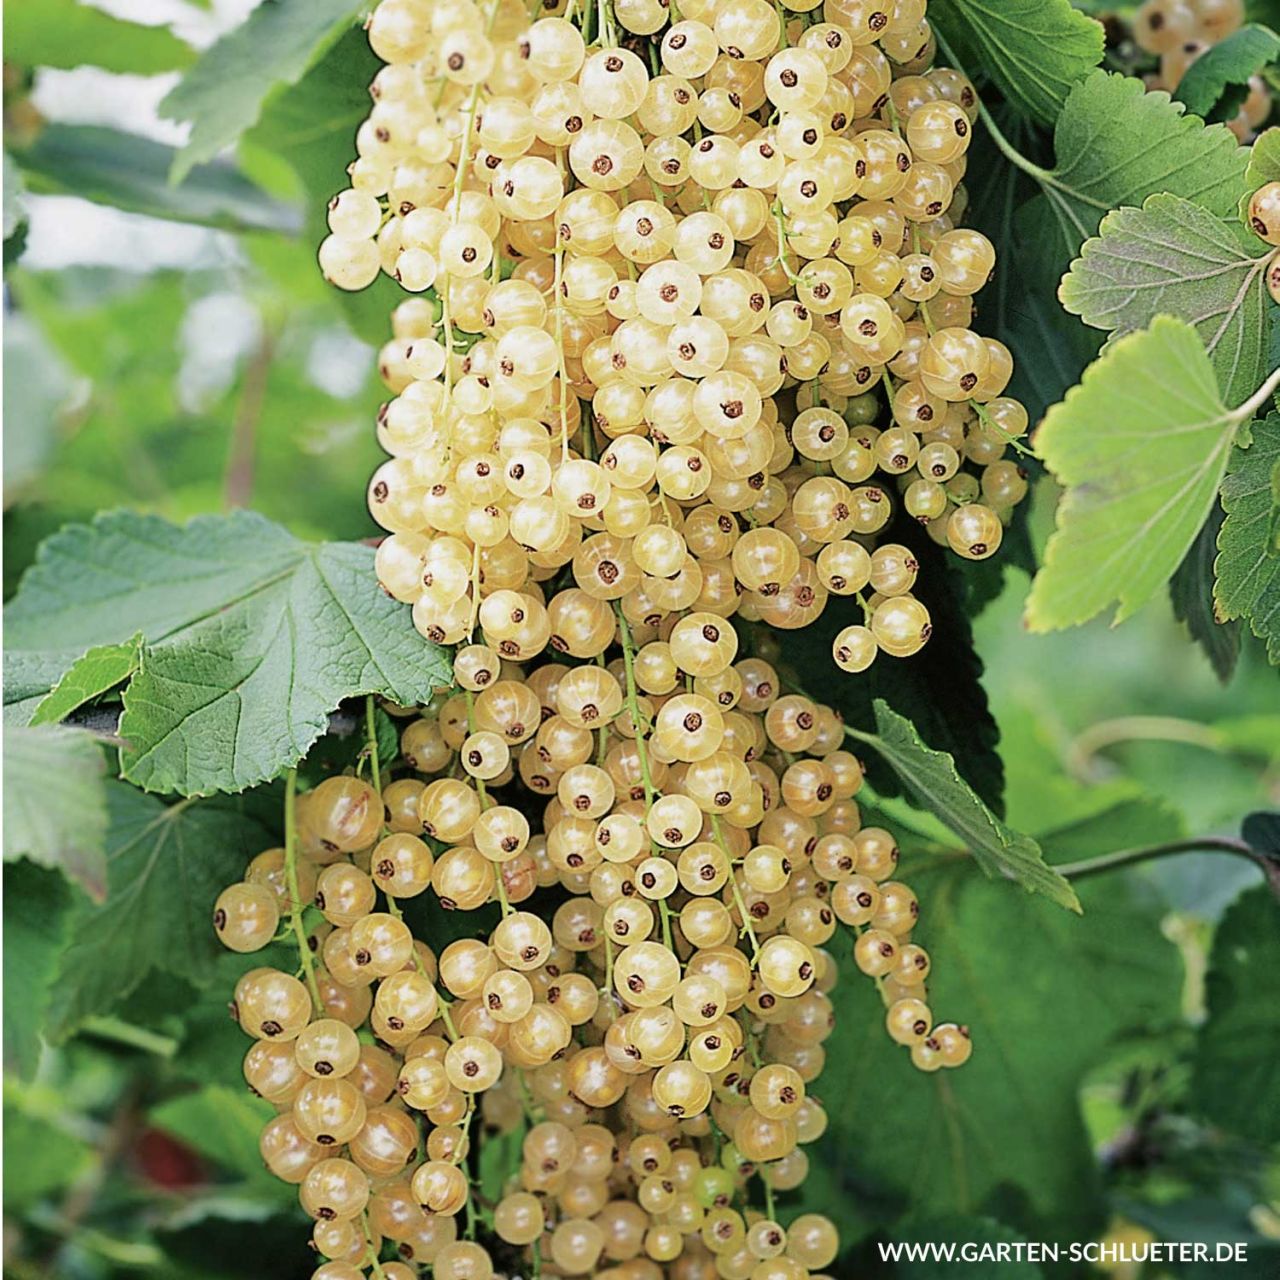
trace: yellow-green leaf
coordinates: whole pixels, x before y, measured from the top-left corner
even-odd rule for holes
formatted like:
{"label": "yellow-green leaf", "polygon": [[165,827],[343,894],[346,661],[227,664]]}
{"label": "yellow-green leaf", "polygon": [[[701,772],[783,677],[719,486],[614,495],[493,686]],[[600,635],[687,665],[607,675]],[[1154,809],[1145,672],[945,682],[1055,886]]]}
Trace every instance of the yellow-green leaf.
{"label": "yellow-green leaf", "polygon": [[1162,315],[1147,329],[1114,342],[1061,403],[1051,408],[1036,438],[1041,457],[1066,491],[1059,508],[1056,526],[1028,603],[1027,620],[1033,631],[1047,631],[1084,623],[1114,603],[1118,622],[1130,616],[1173,576],[1209,515],[1225,471],[1238,419],[1222,402],[1213,366],[1196,331],[1183,321]]}

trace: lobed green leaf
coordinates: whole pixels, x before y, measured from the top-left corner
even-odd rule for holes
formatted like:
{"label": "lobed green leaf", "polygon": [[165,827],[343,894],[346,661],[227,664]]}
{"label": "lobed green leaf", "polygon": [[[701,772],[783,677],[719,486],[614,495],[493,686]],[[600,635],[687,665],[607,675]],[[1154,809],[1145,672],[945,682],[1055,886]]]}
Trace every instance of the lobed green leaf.
{"label": "lobed green leaf", "polygon": [[[1097,1228],[1104,1213],[1101,1179],[1076,1098],[1081,1080],[1102,1060],[1118,1036],[1176,1019],[1181,967],[1175,948],[1161,936],[1158,908],[1141,906],[1123,883],[1081,885],[1082,917],[1052,909],[1034,897],[1011,893],[969,873],[965,861],[935,858],[911,871],[910,882],[924,905],[914,937],[934,958],[928,993],[936,1018],[968,1025],[975,1049],[962,1070],[927,1075],[910,1070],[905,1050],[891,1043],[884,1030],[884,1009],[874,985],[855,974],[834,989],[835,1032],[825,1044],[829,1064],[839,1064],[839,1104],[830,1108],[831,1127],[815,1163],[826,1161],[840,1174],[828,1211],[876,1197],[880,1224],[905,1206],[930,1215],[977,1212],[999,1200],[1003,1188],[1018,1187],[1019,1225],[1028,1220],[1055,1235]],[[1053,834],[1042,837],[1045,849],[1060,853]]]}
{"label": "lobed green leaf", "polygon": [[130,679],[140,667],[143,635],[138,633],[122,643],[99,646],[88,650],[62,677],[56,686],[40,703],[30,721],[31,726],[59,722],[79,707]]}
{"label": "lobed green leaf", "polygon": [[1117,623],[1132,614],[1173,576],[1208,517],[1225,471],[1237,423],[1220,398],[1212,365],[1196,332],[1182,320],[1160,315],[1147,330],[1116,340],[1085,374],[1082,383],[1051,409],[1036,437],[1042,459],[1067,491],[1058,509],[1057,523],[1028,601],[1027,620],[1033,630],[1046,631],[1084,623],[1115,602]]}
{"label": "lobed green leaf", "polygon": [[[121,755],[126,777],[147,789],[185,794],[241,790],[269,779],[296,762],[325,730],[328,714],[346,697],[373,693],[403,704],[429,701],[432,691],[451,682],[448,657],[415,632],[407,609],[378,590],[372,565],[373,549],[358,544],[305,544],[262,517],[242,511],[227,517],[198,517],[182,528],[156,518],[119,512],[100,516],[90,525],[69,526],[46,542],[6,613],[11,660],[33,652],[45,655],[48,670],[66,669],[87,647],[120,641],[124,632],[140,631],[146,641],[139,670],[125,690],[120,732],[129,744]],[[45,652],[49,637],[57,637],[58,650]]]}
{"label": "lobed green leaf", "polygon": [[1225,515],[1220,504],[1215,502],[1209,517],[1170,581],[1170,595],[1175,615],[1186,626],[1191,637],[1205,653],[1220,681],[1227,684],[1236,669],[1241,647],[1240,621],[1219,620],[1214,601],[1215,576],[1214,565],[1217,553],[1217,541]]}
{"label": "lobed green leaf", "polygon": [[1065,308],[1093,327],[1121,335],[1145,328],[1159,313],[1180,317],[1196,330],[1213,362],[1226,403],[1237,404],[1250,397],[1262,379],[1267,340],[1266,311],[1270,304],[1265,285],[1269,248],[1247,231],[1178,196],[1160,194],[1149,197],[1141,208],[1122,208],[1105,216],[1098,237],[1089,240],[1061,284],[1058,294]]}
{"label": "lobed green leaf", "polygon": [[1275,1015],[1280,1006],[1280,906],[1269,888],[1261,886],[1246,891],[1224,915],[1215,937],[1206,984],[1207,1017],[1198,1032],[1194,1062],[1194,1082],[1191,1095],[1201,1112],[1218,1125],[1263,1145],[1280,1141],[1280,1019]]}
{"label": "lobed green leaf", "polygon": [[1064,265],[1077,255],[1083,242],[1097,233],[1103,215],[1124,205],[1141,205],[1150,194],[1165,193],[1182,197],[1223,218],[1235,212],[1242,192],[1249,154],[1224,125],[1207,126],[1162,92],[1147,92],[1142,81],[1098,70],[1072,88],[1055,128],[1056,167],[1038,176],[1044,195],[1022,211],[1018,218],[1032,235],[1042,221],[1053,234],[1038,241],[1039,251],[1062,259]]}
{"label": "lobed green leaf", "polygon": [[71,920],[72,944],[64,951],[54,991],[50,1024],[54,1036],[65,1036],[87,1018],[114,1008],[158,970],[202,987],[213,977],[215,962],[222,953],[209,918],[216,897],[226,885],[242,877],[248,860],[275,844],[274,834],[234,799],[188,800],[169,806],[123,782],[106,783],[108,822],[106,845],[108,894],[103,904],[78,906]]}

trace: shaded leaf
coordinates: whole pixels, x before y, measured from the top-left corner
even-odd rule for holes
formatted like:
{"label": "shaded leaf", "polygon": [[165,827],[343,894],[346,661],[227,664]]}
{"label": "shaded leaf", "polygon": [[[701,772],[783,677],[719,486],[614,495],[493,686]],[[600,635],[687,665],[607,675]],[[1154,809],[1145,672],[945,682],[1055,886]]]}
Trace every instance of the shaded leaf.
{"label": "shaded leaf", "polygon": [[[878,697],[912,722],[928,746],[952,754],[963,778],[995,812],[1003,812],[1004,767],[997,749],[1000,736],[981,681],[983,665],[974,645],[967,589],[967,574],[948,562],[955,558],[935,545],[917,522],[901,515],[885,530],[885,538],[909,546],[921,566],[916,595],[929,611],[933,629],[928,645],[907,660],[882,657],[858,677],[838,674],[831,655],[833,638],[842,627],[863,618],[859,605],[846,598],[832,598],[820,618],[807,628],[783,634],[783,658],[802,685],[831,704],[850,726],[871,732],[876,726],[875,701]],[[896,775],[875,756],[869,761],[870,777],[882,795],[901,794]]]}
{"label": "shaded leaf", "polygon": [[70,526],[46,542],[6,613],[10,650],[38,650],[54,635],[69,665],[88,646],[119,641],[122,631],[140,631],[147,639],[140,670],[125,690],[120,733],[130,743],[122,759],[127,777],[148,789],[188,793],[240,790],[273,777],[297,761],[326,728],[328,715],[346,697],[373,692],[402,704],[429,701],[432,689],[450,684],[448,658],[414,631],[408,611],[381,592],[372,571],[373,549],[356,544],[305,544],[255,514],[239,512],[227,517],[199,517],[183,527],[127,513],[101,515],[91,526]]}
{"label": "shaded leaf", "polygon": [[1196,333],[1182,321],[1160,315],[1148,330],[1114,341],[1064,401],[1051,409],[1036,437],[1041,458],[1067,490],[1059,507],[1056,526],[1027,604],[1027,621],[1033,630],[1045,631],[1086,622],[1115,601],[1117,623],[1130,616],[1173,576],[1208,517],[1226,468],[1236,422],[1222,403],[1211,364]]}
{"label": "shaded leaf", "polygon": [[1091,326],[1121,335],[1145,328],[1158,313],[1177,316],[1195,328],[1213,362],[1226,403],[1237,404],[1248,398],[1261,382],[1266,345],[1266,269],[1269,247],[1233,222],[1223,221],[1199,206],[1173,195],[1154,195],[1140,208],[1119,209],[1103,218],[1099,236],[1087,241],[1058,292],[1064,306]]}
{"label": "shaded leaf", "polygon": [[1225,514],[1219,503],[1215,503],[1209,517],[1170,582],[1170,593],[1175,615],[1186,625],[1191,638],[1203,649],[1220,681],[1227,683],[1235,671],[1240,651],[1240,625],[1238,621],[1218,621],[1214,605],[1214,564],[1217,553],[1217,541]]}
{"label": "shaded leaf", "polygon": [[[260,122],[245,136],[245,143],[283,157],[296,174],[305,194],[306,223],[305,238],[314,249],[327,233],[326,211],[329,199],[347,184],[346,168],[355,154],[355,134],[369,112],[368,84],[382,65],[372,52],[364,32],[353,30],[343,35],[298,83],[273,96],[264,108]],[[332,290],[353,329],[367,342],[380,346],[389,336],[388,316],[404,295],[398,284],[383,272],[371,286],[358,292]]]}
{"label": "shaded leaf", "polygon": [[1280,460],[1280,413],[1273,413],[1265,422],[1254,423],[1252,446],[1233,450],[1227,476],[1222,485],[1222,504],[1227,515],[1218,537],[1216,601],[1219,613],[1226,619],[1246,618],[1254,635],[1265,642],[1271,663],[1280,663],[1280,556],[1275,545],[1272,524],[1273,501],[1272,486],[1273,469]]}
{"label": "shaded leaf", "polygon": [[[1048,224],[1051,216],[1045,201],[1035,199],[1036,184],[997,149],[986,129],[975,135],[966,185],[972,196],[967,220],[999,247],[999,261],[992,280],[981,293],[985,331],[1009,346],[1016,364],[1008,392],[1026,404],[1032,423],[1038,422],[1050,405],[1060,400],[1096,356],[1102,342],[1101,334],[1081,325],[1059,305],[1054,292],[1071,256],[1054,252],[1054,231]],[[1001,103],[992,109],[1000,127],[1015,147],[1030,146],[1034,141],[1033,131]],[[1036,224],[1020,213],[1029,202],[1040,211]]]}
{"label": "shaded leaf", "polygon": [[30,723],[34,725],[59,722],[79,707],[129,679],[139,668],[143,637],[138,633],[129,640],[121,643],[101,646],[90,649],[62,676],[57,685],[40,703]]}
{"label": "shaded leaf", "polygon": [[34,1073],[39,1059],[43,1028],[59,956],[67,941],[67,915],[73,898],[66,879],[58,873],[25,860],[6,863],[3,873],[3,980],[4,984],[3,1025],[5,1069],[27,1079]]}
{"label": "shaded leaf", "polygon": [[[933,859],[910,873],[924,909],[913,936],[933,957],[929,995],[935,1017],[968,1025],[975,1051],[963,1069],[927,1075],[910,1070],[905,1053],[885,1035],[883,1005],[873,983],[855,976],[834,989],[835,1031],[824,1047],[838,1078],[825,1081],[831,1122],[823,1156],[842,1176],[830,1211],[875,1195],[889,1200],[881,1221],[895,1208],[936,1215],[990,1212],[1006,1188],[1017,1187],[1025,1201],[1018,1215],[1001,1217],[1041,1239],[1100,1228],[1104,1214],[1100,1175],[1078,1107],[1077,1086],[1120,1035],[1177,1019],[1182,970],[1176,951],[1160,934],[1158,911],[1140,908],[1123,883],[1081,885],[1082,917],[1054,909],[1035,897],[1013,893],[972,874],[965,860]],[[1016,946],[994,945],[996,939],[1017,939]]]}
{"label": "shaded leaf", "polygon": [[[1176,99],[1186,104],[1188,110],[1202,117],[1208,117],[1230,86],[1246,86],[1251,77],[1280,55],[1280,36],[1264,26],[1250,23],[1208,49],[1192,63],[1183,76],[1174,93]],[[1242,95],[1238,92],[1235,96],[1237,108]]]}
{"label": "shaded leaf", "polygon": [[173,176],[180,181],[195,165],[212,159],[258,120],[265,97],[278,85],[295,83],[327,45],[346,27],[362,6],[352,0],[274,0],[253,10],[245,21],[209,48],[160,104],[161,116],[191,125],[190,139],[174,159]]}
{"label": "shaded leaf", "polygon": [[72,919],[72,945],[64,952],[54,991],[52,1025],[55,1034],[66,1035],[89,1016],[109,1011],[139,987],[155,969],[202,986],[214,976],[214,963],[222,952],[211,927],[210,914],[217,895],[228,883],[242,878],[249,859],[275,844],[273,834],[236,800],[220,798],[200,802],[186,801],[170,806],[121,782],[106,783],[109,824],[107,835],[108,895],[102,906],[77,908]]}
{"label": "shaded leaf", "polygon": [[912,724],[879,699],[875,705],[877,735],[851,730],[851,736],[880,753],[895,771],[911,801],[940,819],[959,839],[988,877],[1012,879],[1030,892],[1042,895],[1059,905],[1078,912],[1080,903],[1070,885],[1045,863],[1037,841],[1006,826],[961,778],[951,755],[927,748]]}
{"label": "shaded leaf", "polygon": [[264,1168],[257,1142],[263,1128],[277,1113],[271,1104],[243,1089],[212,1084],[198,1090],[169,1100],[150,1110],[149,1119],[156,1126],[202,1154],[226,1172],[237,1176],[254,1185],[255,1195],[292,1201],[291,1191]]}
{"label": "shaded leaf", "polygon": [[1207,126],[1162,92],[1146,92],[1142,81],[1098,70],[1073,88],[1054,130],[1057,166],[1038,178],[1045,198],[1032,201],[1018,216],[1032,234],[1042,220],[1053,233],[1037,244],[1039,252],[1068,261],[1075,256],[1086,239],[1096,234],[1103,215],[1120,206],[1140,206],[1148,196],[1161,192],[1180,196],[1223,218],[1231,215],[1239,205],[1249,154],[1224,125]]}
{"label": "shaded leaf", "polygon": [[931,0],[928,17],[962,56],[964,64],[981,68],[989,74],[1006,100],[1039,124],[1053,124],[1073,86],[1100,64],[1104,49],[1103,26],[1073,9],[1068,0]]}
{"label": "shaded leaf", "polygon": [[66,70],[89,64],[111,72],[151,75],[184,67],[196,57],[193,50],[166,27],[125,21],[79,0],[17,0],[7,6],[4,16],[5,60],[31,67],[42,66]]}
{"label": "shaded leaf", "polygon": [[177,151],[161,143],[104,126],[48,124],[30,146],[14,153],[29,189],[40,194],[72,194],[98,203],[167,220],[236,231],[257,230],[296,232],[300,223],[295,210],[272,199],[225,162],[190,167],[179,184],[169,180]]}
{"label": "shaded leaf", "polygon": [[1191,1097],[1210,1120],[1261,1145],[1280,1140],[1280,904],[1268,887],[1260,886],[1246,891],[1226,913],[1217,930],[1206,983],[1207,1018],[1198,1032]]}
{"label": "shaded leaf", "polygon": [[61,872],[81,885],[90,896],[101,901],[106,891],[107,862],[104,847],[107,829],[103,751],[90,735],[81,731],[48,727],[35,729],[7,726],[4,731],[4,859],[23,857]]}

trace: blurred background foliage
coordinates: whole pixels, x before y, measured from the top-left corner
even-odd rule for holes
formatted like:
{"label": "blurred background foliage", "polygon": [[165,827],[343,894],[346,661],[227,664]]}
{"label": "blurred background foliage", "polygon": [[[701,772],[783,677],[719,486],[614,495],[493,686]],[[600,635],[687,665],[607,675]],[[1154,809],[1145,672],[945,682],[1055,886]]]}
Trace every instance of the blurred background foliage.
{"label": "blurred background foliage", "polygon": [[[6,8],[4,583],[9,596],[43,536],[105,508],[127,507],[173,518],[252,506],[306,539],[361,539],[376,532],[364,511],[363,486],[379,455],[371,423],[382,392],[372,369],[389,306],[385,289],[340,299],[322,285],[312,257],[325,199],[340,183],[373,64],[346,5],[335,5],[300,63],[253,65],[223,93],[250,98],[250,120],[221,137],[179,186],[167,179],[187,133],[156,109],[199,50],[244,19],[250,0],[117,0],[118,20],[70,0],[12,0]],[[1182,855],[1082,882],[1083,920],[978,876],[961,860],[934,856],[939,831],[889,800],[884,809],[910,832],[904,876],[921,894],[940,1007],[965,1011],[978,1049],[969,1068],[946,1081],[912,1074],[883,1035],[871,985],[843,983],[825,1091],[839,1102],[807,1186],[785,1202],[833,1211],[852,1249],[840,1276],[890,1275],[874,1258],[875,1239],[1149,1238],[1249,1242],[1251,1261],[1240,1277],[1280,1274],[1280,940],[1275,903],[1254,866],[1220,853]],[[126,903],[91,912],[57,873],[20,860],[5,864],[4,1275],[92,1280],[148,1274],[173,1280],[306,1275],[311,1259],[293,1194],[262,1171],[256,1137],[269,1108],[240,1085],[241,1039],[224,1002],[245,959],[198,957],[136,974],[134,986],[71,1016],[78,960],[66,950],[78,926],[135,928]],[[1029,577],[1014,567],[975,624],[986,689],[1002,733],[1009,821],[1039,836],[1054,860],[1238,829],[1242,815],[1280,803],[1280,717],[1274,673],[1251,646],[1225,689],[1163,603],[1126,625],[1034,639],[1020,625]],[[160,872],[150,908],[184,910],[182,877]],[[1032,515],[1033,543],[1044,545],[1056,495],[1041,483]],[[1130,1280],[1209,1273],[1185,1266],[1114,1273]],[[261,808],[261,848],[275,840],[270,792]],[[892,1275],[921,1280],[933,1271],[902,1264]]]}

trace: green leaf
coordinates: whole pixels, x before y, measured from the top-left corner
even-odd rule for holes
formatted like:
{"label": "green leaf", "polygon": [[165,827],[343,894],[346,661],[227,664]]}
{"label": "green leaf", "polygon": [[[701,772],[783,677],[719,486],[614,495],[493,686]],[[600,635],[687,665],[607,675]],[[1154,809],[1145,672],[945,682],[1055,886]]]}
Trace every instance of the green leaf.
{"label": "green leaf", "polygon": [[1222,405],[1211,363],[1196,332],[1182,320],[1160,315],[1148,330],[1114,341],[1062,403],[1053,407],[1036,435],[1040,456],[1067,491],[1060,504],[1055,528],[1027,604],[1027,622],[1034,631],[1046,631],[1083,623],[1117,601],[1116,623],[1130,616],[1173,576],[1208,517],[1227,464],[1237,419]]}
{"label": "green leaf", "polygon": [[39,1059],[43,1027],[59,956],[67,941],[67,915],[73,899],[66,879],[56,872],[24,860],[5,864],[3,875],[3,977],[5,998],[3,1004],[3,1039],[5,1068],[26,1079],[34,1074]]}
{"label": "green leaf", "polygon": [[240,800],[221,798],[197,802],[189,800],[170,806],[123,783],[109,782],[106,787],[109,824],[107,835],[108,895],[102,906],[78,908],[72,920],[72,945],[64,952],[54,992],[52,1024],[55,1034],[65,1035],[90,1016],[112,1010],[158,970],[201,987],[213,977],[215,962],[222,952],[211,927],[210,912],[217,895],[229,883],[242,878],[249,859],[276,843],[273,832],[247,812]]}
{"label": "green leaf", "polygon": [[1245,86],[1253,75],[1259,72],[1280,54],[1280,36],[1266,27],[1254,23],[1238,30],[1224,40],[1208,49],[1192,63],[1179,83],[1174,96],[1196,115],[1207,117],[1230,86]]}
{"label": "green leaf", "polygon": [[1234,222],[1227,222],[1180,197],[1162,194],[1150,197],[1141,208],[1121,208],[1103,218],[1099,236],[1088,241],[1059,288],[1062,305],[1092,326],[1121,335],[1147,327],[1158,313],[1180,317],[1195,328],[1212,360],[1224,398],[1230,405],[1242,402],[1256,390],[1263,373],[1266,344],[1266,266],[1270,248]]}
{"label": "green leaf", "polygon": [[1053,234],[1037,242],[1040,253],[1068,262],[1097,229],[1104,214],[1123,205],[1140,206],[1148,196],[1161,192],[1180,196],[1223,218],[1234,214],[1242,192],[1249,154],[1224,125],[1207,126],[1162,92],[1146,92],[1142,81],[1098,70],[1073,88],[1055,129],[1056,168],[1038,175],[1045,199],[1032,201],[1018,216],[1035,228],[1045,215]]}
{"label": "green leaf", "polygon": [[208,49],[160,104],[160,115],[192,126],[190,139],[174,160],[173,175],[179,181],[194,165],[209,160],[231,144],[258,120],[265,98],[278,85],[296,83],[311,64],[351,21],[361,6],[351,0],[275,0],[252,11],[246,20]]}
{"label": "green leaf", "polygon": [[48,723],[56,723],[66,718],[74,710],[131,678],[138,669],[141,661],[142,635],[138,633],[123,643],[95,647],[87,651],[64,675],[53,690],[42,700],[30,722],[33,726]]}
{"label": "green leaf", "polygon": [[1074,84],[1089,74],[1103,60],[1104,32],[1101,24],[1073,9],[1067,0],[932,0],[928,16],[971,67],[979,67],[988,72],[1006,100],[1032,119],[1048,126],[1056,120]]}
{"label": "green leaf", "polygon": [[1208,519],[1170,581],[1170,594],[1175,614],[1186,626],[1191,637],[1205,653],[1219,679],[1225,684],[1230,680],[1236,668],[1241,646],[1239,621],[1219,621],[1214,604],[1214,565],[1217,553],[1217,540],[1225,515],[1219,503],[1215,503]]}
{"label": "green leaf", "polygon": [[1280,905],[1268,887],[1259,886],[1244,893],[1223,917],[1216,935],[1206,984],[1208,1016],[1197,1034],[1192,1095],[1202,1112],[1215,1123],[1262,1145],[1280,1141],[1280,1021],[1275,1014],[1280,1005]]}
{"label": "green leaf", "polygon": [[74,0],[17,0],[7,6],[4,16],[5,59],[11,63],[67,69],[89,64],[112,72],[152,75],[185,67],[195,58],[193,50],[164,26],[139,24],[111,16],[99,8]]}
{"label": "green leaf", "polygon": [[1273,413],[1265,422],[1254,423],[1252,446],[1233,450],[1227,476],[1222,485],[1222,504],[1227,514],[1218,538],[1216,599],[1219,613],[1226,619],[1247,618],[1254,635],[1265,642],[1271,663],[1280,663],[1280,555],[1275,546],[1272,528],[1273,501],[1272,486],[1273,469],[1280,461],[1280,413]]}
{"label": "green leaf", "polygon": [[82,886],[90,896],[100,901],[106,892],[106,856],[104,848],[107,826],[103,751],[90,735],[81,731],[47,727],[34,729],[6,726],[4,732],[5,783],[4,788],[4,859],[25,857],[45,867],[59,870]]}
{"label": "green leaf", "polygon": [[29,188],[38,194],[72,194],[99,203],[168,220],[234,231],[264,230],[296,233],[300,222],[295,209],[271,199],[225,162],[186,167],[180,184],[169,181],[177,152],[160,142],[101,126],[47,124],[31,145],[13,154]]}
{"label": "green leaf", "polygon": [[122,758],[127,777],[150,790],[181,792],[237,791],[271,778],[297,761],[326,728],[328,714],[345,698],[373,692],[402,704],[429,701],[433,689],[451,684],[448,657],[414,631],[408,610],[379,591],[372,569],[373,549],[352,543],[305,544],[257,515],[241,511],[227,517],[199,517],[183,527],[123,512],[102,515],[89,526],[70,526],[46,542],[6,613],[10,651],[40,650],[54,635],[68,664],[88,646],[119,641],[125,631],[147,638],[140,670],[125,690],[120,733],[130,743]]}
{"label": "green leaf", "polygon": [[42,1117],[9,1104],[7,1088],[3,1130],[4,1163],[6,1170],[3,1193],[6,1215],[30,1209],[45,1197],[69,1187],[92,1165],[94,1153],[88,1142],[69,1133]]}
{"label": "green leaf", "polygon": [[988,877],[1012,879],[1028,890],[1074,911],[1079,911],[1079,902],[1071,886],[1045,863],[1037,841],[1006,826],[959,776],[953,756],[927,748],[912,724],[879,699],[875,704],[877,735],[848,730],[852,737],[878,751],[893,769],[912,801],[941,820],[959,839]]}
{"label": "green leaf", "polygon": [[[317,246],[327,233],[326,212],[329,199],[347,184],[346,169],[355,152],[355,134],[369,111],[368,84],[382,65],[373,53],[363,32],[352,30],[343,35],[297,84],[275,95],[265,106],[260,122],[245,136],[244,145],[282,157],[290,165],[303,189],[307,221],[305,238],[312,247]],[[332,290],[354,331],[366,341],[379,347],[388,337],[388,315],[403,296],[398,284],[384,273],[366,289],[354,293]]]}
{"label": "green leaf", "polygon": [[227,1172],[254,1184],[255,1193],[291,1200],[289,1189],[270,1175],[263,1165],[258,1144],[262,1129],[276,1114],[275,1107],[241,1088],[233,1089],[223,1085],[213,1084],[163,1103],[149,1111],[149,1119],[156,1126],[199,1152]]}
{"label": "green leaf", "polygon": [[930,1075],[914,1072],[884,1030],[884,1009],[874,984],[855,973],[834,988],[835,1033],[826,1041],[831,1128],[818,1159],[829,1161],[845,1178],[830,1210],[874,1194],[888,1201],[878,1220],[887,1221],[896,1207],[927,1214],[990,1212],[1000,1195],[1014,1187],[1019,1213],[1000,1216],[1042,1240],[1081,1230],[1088,1239],[1104,1220],[1099,1171],[1079,1110],[1076,1094],[1084,1076],[1104,1058],[1117,1036],[1176,1020],[1183,972],[1175,948],[1161,936],[1158,910],[1141,908],[1123,882],[1081,885],[1084,917],[1055,910],[1034,897],[1012,893],[971,874],[963,860],[931,859],[909,876],[923,909],[912,939],[927,947],[933,960],[928,992],[935,1018],[968,1025],[975,1049],[963,1069]]}
{"label": "green leaf", "polygon": [[1270,182],[1280,180],[1280,126],[1273,126],[1260,133],[1249,150],[1249,163],[1245,175],[1246,199],[1260,187]]}
{"label": "green leaf", "polygon": [[42,473],[55,446],[61,412],[70,397],[73,385],[70,371],[29,316],[17,311],[6,316],[3,337],[4,367],[23,370],[23,376],[5,379],[3,390],[3,474],[4,496],[6,507]]}

